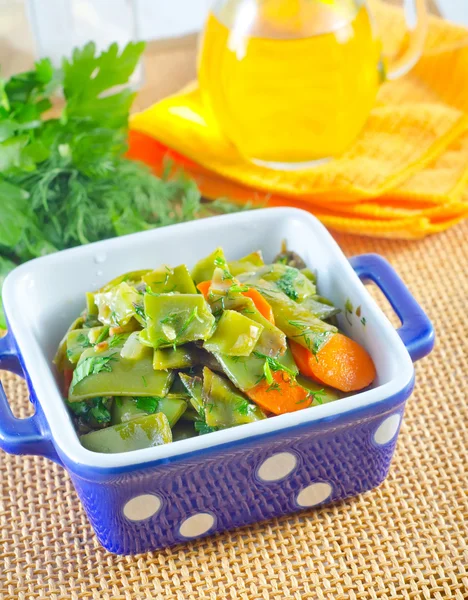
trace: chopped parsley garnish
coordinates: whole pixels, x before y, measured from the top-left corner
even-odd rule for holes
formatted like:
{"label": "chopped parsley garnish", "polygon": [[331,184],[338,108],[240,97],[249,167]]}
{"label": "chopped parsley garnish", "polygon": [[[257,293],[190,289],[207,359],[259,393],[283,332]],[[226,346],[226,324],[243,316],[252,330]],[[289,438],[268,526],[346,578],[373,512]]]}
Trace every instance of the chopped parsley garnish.
{"label": "chopped parsley garnish", "polygon": [[183,335],[190,325],[195,319],[196,319],[200,321],[202,320],[198,317],[198,308],[194,307],[186,320],[183,324],[177,335],[178,339],[179,338]]}
{"label": "chopped parsley garnish", "polygon": [[142,380],[145,387],[148,387],[147,381],[145,376],[142,375]]}
{"label": "chopped parsley garnish", "polygon": [[234,284],[230,286],[228,290],[228,293],[235,292],[245,292],[249,290],[249,286],[245,285]]}
{"label": "chopped parsley garnish", "polygon": [[161,319],[159,320],[160,324],[168,324],[173,325],[175,321],[178,317],[180,313],[172,312],[167,315]]}
{"label": "chopped parsley garnish", "polygon": [[73,414],[84,422],[91,426],[93,420],[100,425],[110,423],[111,419],[111,414],[110,409],[112,402],[112,398],[102,397],[94,398],[77,402],[67,402],[67,406]]}
{"label": "chopped parsley garnish", "polygon": [[90,356],[86,358],[80,363],[79,363],[74,371],[70,389],[72,389],[82,380],[91,375],[95,375],[101,372],[112,372],[112,367],[110,363],[118,359],[114,357],[119,353],[116,352],[107,356]]}
{"label": "chopped parsley garnish", "polygon": [[270,386],[274,381],[274,380],[270,366],[268,361],[266,360],[265,359],[263,370],[265,379]]}
{"label": "chopped parsley garnish", "polygon": [[[144,294],[145,293],[152,296],[159,296],[162,294],[154,292],[149,285],[146,285],[145,291]],[[159,282],[154,282],[157,283]],[[140,292],[142,293],[144,292]]]}
{"label": "chopped parsley garnish", "polygon": [[110,327],[109,326],[105,326],[99,335],[95,342],[95,346],[96,345],[105,340],[108,336]]}
{"label": "chopped parsley garnish", "polygon": [[170,276],[174,274],[173,270],[170,267],[166,266],[165,267],[166,274],[165,275],[164,285],[167,285]]}
{"label": "chopped parsley garnish", "polygon": [[362,325],[365,326],[366,326],[366,322],[367,322],[365,317],[362,317],[361,320]]}
{"label": "chopped parsley garnish", "polygon": [[124,341],[126,338],[127,334],[123,333],[119,334],[116,334],[112,336],[109,340],[109,347],[112,348],[120,346]]}
{"label": "chopped parsley garnish", "polygon": [[223,272],[223,278],[222,276],[223,281],[226,280],[231,280],[234,278],[233,277],[229,271],[228,272],[227,264],[224,258],[218,256],[214,259],[214,263],[216,267],[220,268]]}
{"label": "chopped parsley garnish", "polygon": [[331,333],[330,331],[320,332],[312,329],[309,324],[300,321],[290,320],[287,322],[292,326],[300,330],[301,332],[297,334],[290,337],[295,338],[303,338],[309,350],[315,355],[317,354],[323,344]]}
{"label": "chopped parsley garnish", "polygon": [[240,414],[243,415],[247,415],[249,412],[251,405],[251,404],[247,399],[241,398],[240,398],[238,402],[235,406],[235,410]]}
{"label": "chopped parsley garnish", "polygon": [[136,406],[138,409],[150,414],[157,412],[159,405],[160,398],[156,397],[150,397],[135,397]]}
{"label": "chopped parsley garnish", "polygon": [[137,303],[133,303],[134,310],[137,315],[142,319],[145,321],[146,321],[146,317],[143,305]]}
{"label": "chopped parsley garnish", "polygon": [[265,378],[270,385],[274,383],[272,372],[282,371],[286,373],[294,380],[296,376],[296,372],[290,369],[281,363],[276,359],[272,357],[266,355],[255,350],[252,354],[256,357],[265,360],[263,369],[264,373],[262,379]]}
{"label": "chopped parsley garnish", "polygon": [[77,337],[77,341],[80,345],[80,346],[84,348],[88,348],[92,346],[92,344],[87,336],[83,334],[81,334]]}
{"label": "chopped parsley garnish", "polygon": [[90,315],[88,314],[85,319],[83,323],[83,327],[89,328],[94,327],[102,325],[101,324],[96,315]]}
{"label": "chopped parsley garnish", "polygon": [[285,272],[276,282],[277,286],[292,300],[297,301],[299,297],[298,293],[294,284],[295,280],[299,274],[298,270],[288,266]]}
{"label": "chopped parsley garnish", "polygon": [[323,404],[323,401],[324,403],[323,397],[326,393],[324,389],[320,389],[320,390],[313,391],[309,391],[308,395],[307,397],[311,399],[312,402],[317,402],[317,404]]}
{"label": "chopped parsley garnish", "polygon": [[95,400],[99,400],[99,402],[95,402],[90,411],[90,414],[99,424],[108,423],[111,421],[111,414],[109,409],[104,403],[102,398],[94,399]]}
{"label": "chopped parsley garnish", "polygon": [[196,421],[195,420],[194,425],[195,430],[200,434],[198,435],[204,435],[218,430],[218,427],[215,427],[207,425],[204,421]]}
{"label": "chopped parsley garnish", "polygon": [[166,333],[166,339],[162,338],[157,342],[162,342],[162,344],[167,344],[168,342],[172,344],[174,349],[181,340],[184,334],[195,319],[202,321],[198,315],[198,307],[194,307],[186,319],[181,324],[181,312],[176,312],[170,313],[159,321],[161,325],[168,325],[173,328],[175,335],[172,339],[169,339]]}

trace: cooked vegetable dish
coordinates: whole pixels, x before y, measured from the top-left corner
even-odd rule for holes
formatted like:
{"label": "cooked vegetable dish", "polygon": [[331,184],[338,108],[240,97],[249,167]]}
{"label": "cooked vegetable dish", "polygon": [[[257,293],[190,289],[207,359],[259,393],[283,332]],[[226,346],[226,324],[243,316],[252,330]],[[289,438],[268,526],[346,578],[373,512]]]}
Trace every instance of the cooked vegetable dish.
{"label": "cooked vegetable dish", "polygon": [[124,452],[159,445],[248,423],[334,401],[348,393],[368,387],[376,376],[374,364],[365,349],[338,331],[335,315],[340,311],[328,300],[318,294],[316,276],[296,254],[284,248],[272,264],[265,264],[259,250],[229,263],[220,247],[197,263],[191,273],[186,265],[130,272],[116,278],[97,291],[86,293],[86,309],[72,324],[60,344],[54,361],[62,376],[64,397],[83,446],[92,451],[105,453]]}

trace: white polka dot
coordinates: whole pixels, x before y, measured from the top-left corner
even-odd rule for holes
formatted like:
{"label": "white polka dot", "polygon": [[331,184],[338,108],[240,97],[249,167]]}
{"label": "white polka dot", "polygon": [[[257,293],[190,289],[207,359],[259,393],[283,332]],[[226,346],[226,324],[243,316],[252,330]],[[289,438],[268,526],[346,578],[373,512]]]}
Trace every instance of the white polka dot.
{"label": "white polka dot", "polygon": [[293,471],[297,463],[297,459],[295,455],[289,452],[281,452],[271,456],[264,461],[259,468],[257,473],[259,478],[264,481],[277,481],[284,478]]}
{"label": "white polka dot", "polygon": [[401,415],[398,413],[396,413],[387,418],[381,423],[377,429],[374,434],[374,439],[375,443],[379,445],[383,445],[391,441],[397,433],[398,429],[401,419]]}
{"label": "white polka dot", "polygon": [[179,531],[181,535],[187,538],[191,538],[196,537],[205,533],[209,531],[212,527],[214,523],[214,518],[211,514],[207,513],[198,513],[186,519],[181,525]]}
{"label": "white polka dot", "polygon": [[332,487],[330,484],[323,482],[318,482],[310,485],[301,490],[297,497],[297,503],[302,507],[309,507],[314,506],[322,502],[327,499],[330,495],[332,491]]}
{"label": "white polka dot", "polygon": [[133,498],[126,503],[123,509],[124,516],[133,521],[138,521],[148,519],[157,513],[161,506],[161,501],[158,496],[151,494],[143,494]]}

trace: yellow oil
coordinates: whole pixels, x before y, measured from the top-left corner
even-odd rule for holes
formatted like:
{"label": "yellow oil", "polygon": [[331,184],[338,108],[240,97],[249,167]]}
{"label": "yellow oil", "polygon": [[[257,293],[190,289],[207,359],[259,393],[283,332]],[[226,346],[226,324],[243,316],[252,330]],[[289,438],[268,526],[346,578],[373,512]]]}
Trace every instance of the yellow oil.
{"label": "yellow oil", "polygon": [[350,0],[337,7],[313,0],[261,0],[253,12],[251,1],[244,4],[238,0],[222,12],[210,15],[205,27],[198,64],[199,83],[204,101],[229,139],[246,158],[269,163],[302,163],[339,155],[347,149],[361,130],[373,105],[380,82],[379,67],[381,48],[365,4],[360,7]]}

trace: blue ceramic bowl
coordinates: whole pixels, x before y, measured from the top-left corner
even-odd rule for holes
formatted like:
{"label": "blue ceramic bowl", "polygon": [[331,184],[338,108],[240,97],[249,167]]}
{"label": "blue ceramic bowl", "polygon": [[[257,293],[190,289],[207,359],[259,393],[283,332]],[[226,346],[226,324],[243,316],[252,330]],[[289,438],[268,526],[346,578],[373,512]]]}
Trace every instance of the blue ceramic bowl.
{"label": "blue ceramic bowl", "polygon": [[[324,227],[309,213],[295,209],[275,208],[212,218],[96,243],[37,259],[16,269],[5,281],[3,295],[10,327],[8,335],[0,341],[0,367],[25,377],[36,413],[24,421],[15,418],[0,387],[0,446],[9,453],[43,455],[66,467],[102,546],[114,553],[131,554],[158,549],[191,539],[353,496],[378,486],[387,475],[406,403],[414,384],[413,362],[431,352],[435,340],[431,323],[387,261],[376,255],[361,255],[348,261]],[[97,288],[122,272],[164,264],[192,264],[221,244],[230,260],[260,248],[268,261],[277,253],[282,240],[304,257],[309,266],[318,271],[320,291],[342,309],[339,327],[369,350],[379,374],[372,388],[335,402],[171,444],[127,453],[109,455],[90,452],[81,446],[60,393],[52,359],[59,341],[71,321],[83,308],[84,291]],[[372,280],[381,288],[403,323],[396,331],[366,291],[362,281]]]}

